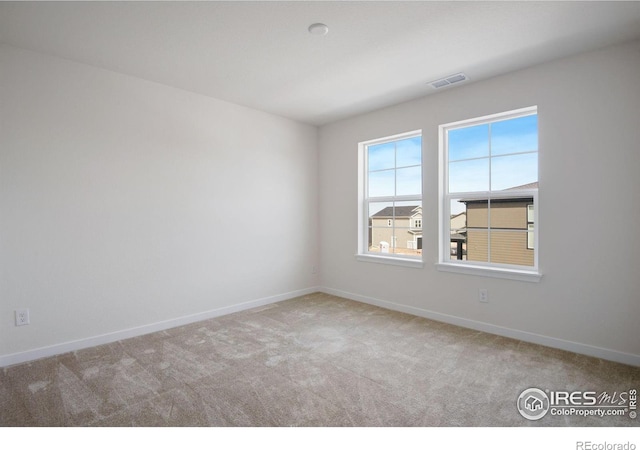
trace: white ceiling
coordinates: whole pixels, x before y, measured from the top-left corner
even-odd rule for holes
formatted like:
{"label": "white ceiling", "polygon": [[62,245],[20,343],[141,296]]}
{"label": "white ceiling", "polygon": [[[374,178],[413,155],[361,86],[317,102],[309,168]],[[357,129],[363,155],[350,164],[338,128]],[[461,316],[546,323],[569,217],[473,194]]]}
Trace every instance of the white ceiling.
{"label": "white ceiling", "polygon": [[[281,1],[176,2],[0,2],[0,42],[101,67],[318,125],[437,92],[426,82],[463,71],[472,82],[568,55],[640,37],[640,2],[447,2]],[[306,27],[315,22],[325,22],[331,29],[326,36],[309,35]]]}

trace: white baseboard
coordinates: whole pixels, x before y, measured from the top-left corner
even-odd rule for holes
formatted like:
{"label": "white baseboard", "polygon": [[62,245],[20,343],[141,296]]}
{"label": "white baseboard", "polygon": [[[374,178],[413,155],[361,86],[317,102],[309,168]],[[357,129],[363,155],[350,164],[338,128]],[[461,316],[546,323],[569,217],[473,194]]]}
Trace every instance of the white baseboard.
{"label": "white baseboard", "polygon": [[321,291],[319,287],[314,287],[249,301],[229,306],[155,323],[78,340],[71,341],[12,354],[0,355],[0,367],[4,367],[31,361],[42,358],[58,355],[91,347],[105,344],[164,330],[245,310],[278,302]]}
{"label": "white baseboard", "polygon": [[640,366],[640,355],[631,354],[560,339],[490,324],[405,305],[399,304],[326,287],[322,287],[320,291],[329,294],[369,304],[387,309],[401,312],[433,320],[510,338],[585,355],[634,366]]}
{"label": "white baseboard", "polygon": [[321,292],[384,308],[484,332],[532,343],[625,364],[640,367],[640,355],[625,353],[508,328],[400,304],[326,287],[314,287],[249,301],[238,304],[142,326],[110,333],[6,355],[0,355],[0,367],[4,367],[114,342],[176,327],[290,299],[316,292]]}

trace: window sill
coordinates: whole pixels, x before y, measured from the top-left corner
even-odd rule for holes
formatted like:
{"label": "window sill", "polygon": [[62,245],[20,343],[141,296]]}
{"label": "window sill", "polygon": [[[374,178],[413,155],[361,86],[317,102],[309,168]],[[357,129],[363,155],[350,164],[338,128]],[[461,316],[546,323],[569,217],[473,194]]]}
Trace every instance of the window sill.
{"label": "window sill", "polygon": [[532,271],[512,269],[491,267],[477,266],[463,264],[447,263],[437,263],[436,266],[438,271],[450,272],[471,275],[507,279],[530,282],[539,282],[542,277],[541,273]]}
{"label": "window sill", "polygon": [[397,257],[383,256],[367,254],[355,254],[357,261],[392,265],[408,267],[413,268],[423,268],[424,264],[421,259],[407,258]]}

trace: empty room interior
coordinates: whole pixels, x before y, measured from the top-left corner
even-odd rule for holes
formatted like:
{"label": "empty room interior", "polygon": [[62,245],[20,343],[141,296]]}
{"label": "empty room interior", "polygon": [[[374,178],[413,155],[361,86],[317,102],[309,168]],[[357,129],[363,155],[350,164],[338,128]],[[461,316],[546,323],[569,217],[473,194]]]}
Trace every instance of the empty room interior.
{"label": "empty room interior", "polygon": [[181,2],[0,2],[0,425],[6,427],[290,427],[637,427],[636,391],[640,386],[640,45],[640,2]]}

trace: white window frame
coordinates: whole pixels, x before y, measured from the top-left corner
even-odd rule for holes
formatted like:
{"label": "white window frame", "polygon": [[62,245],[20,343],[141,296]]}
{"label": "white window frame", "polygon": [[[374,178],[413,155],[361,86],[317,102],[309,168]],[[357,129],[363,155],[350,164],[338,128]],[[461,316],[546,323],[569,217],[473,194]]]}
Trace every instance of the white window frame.
{"label": "white window frame", "polygon": [[[416,268],[424,267],[422,256],[403,255],[387,253],[370,252],[368,247],[369,219],[369,202],[414,201],[422,202],[423,197],[422,192],[418,195],[404,195],[368,198],[368,157],[367,150],[369,146],[422,136],[422,130],[415,130],[381,138],[360,142],[358,146],[358,245],[356,255],[358,261],[388,264]],[[424,153],[421,158],[422,164],[422,177],[424,177]]]}
{"label": "white window frame", "polygon": [[500,191],[499,198],[511,197],[516,198],[529,197],[533,198],[534,209],[534,263],[533,267],[516,265],[474,261],[458,260],[451,260],[450,233],[451,200],[456,198],[475,199],[484,199],[491,198],[492,191],[467,192],[451,194],[447,191],[449,187],[448,172],[448,131],[459,128],[463,128],[537,114],[537,106],[527,108],[444,124],[439,126],[439,173],[440,177],[439,216],[439,257],[436,269],[441,271],[533,282],[538,282],[542,276],[539,270],[538,262],[539,258],[538,219],[539,208],[538,189],[529,189]]}

